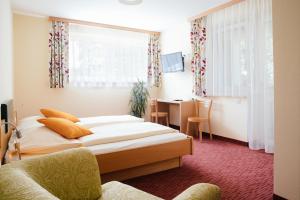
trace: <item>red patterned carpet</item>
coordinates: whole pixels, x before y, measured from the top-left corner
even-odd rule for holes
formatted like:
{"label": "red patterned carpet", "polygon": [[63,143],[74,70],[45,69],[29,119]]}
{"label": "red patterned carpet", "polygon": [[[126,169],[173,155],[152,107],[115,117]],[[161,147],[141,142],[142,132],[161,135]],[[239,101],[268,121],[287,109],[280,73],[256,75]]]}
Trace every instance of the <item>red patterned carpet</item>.
{"label": "red patterned carpet", "polygon": [[247,200],[259,200],[272,199],[273,189],[273,155],[264,153],[261,151],[251,151],[248,147],[216,139],[210,141],[206,138],[201,144],[198,139],[195,139],[194,144],[194,155],[190,156],[185,156],[183,160],[183,166],[180,168],[129,180],[126,183],[133,186],[160,197],[167,199],[171,199],[177,195],[182,191],[193,184],[201,182],[207,182],[215,184],[221,188],[222,194],[222,199]]}

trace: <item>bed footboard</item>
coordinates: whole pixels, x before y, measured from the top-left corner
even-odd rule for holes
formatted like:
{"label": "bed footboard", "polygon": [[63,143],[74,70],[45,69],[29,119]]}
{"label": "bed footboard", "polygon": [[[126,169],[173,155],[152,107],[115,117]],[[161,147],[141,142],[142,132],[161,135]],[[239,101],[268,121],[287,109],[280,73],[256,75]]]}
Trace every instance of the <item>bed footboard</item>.
{"label": "bed footboard", "polygon": [[191,155],[193,152],[193,141],[192,137],[188,137],[184,140],[182,140],[171,142],[144,147],[121,151],[104,154],[96,155],[102,179],[102,181],[119,180],[124,180],[135,177],[149,174],[174,168],[180,167],[182,163],[181,157],[185,155]]}

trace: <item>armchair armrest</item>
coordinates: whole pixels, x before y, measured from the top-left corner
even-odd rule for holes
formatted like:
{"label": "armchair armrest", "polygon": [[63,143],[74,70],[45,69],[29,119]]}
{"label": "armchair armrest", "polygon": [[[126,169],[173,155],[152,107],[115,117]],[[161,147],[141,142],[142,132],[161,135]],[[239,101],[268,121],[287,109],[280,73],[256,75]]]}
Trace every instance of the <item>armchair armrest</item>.
{"label": "armchair armrest", "polygon": [[217,186],[212,184],[204,183],[201,183],[193,185],[184,191],[172,200],[220,200],[221,196],[220,188]]}

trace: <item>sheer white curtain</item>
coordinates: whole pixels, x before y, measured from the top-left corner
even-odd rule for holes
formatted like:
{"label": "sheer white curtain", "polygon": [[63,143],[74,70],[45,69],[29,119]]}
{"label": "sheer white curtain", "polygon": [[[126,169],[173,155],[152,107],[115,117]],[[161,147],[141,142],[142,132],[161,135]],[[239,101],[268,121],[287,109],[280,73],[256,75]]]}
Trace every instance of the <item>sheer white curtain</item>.
{"label": "sheer white curtain", "polygon": [[207,17],[207,66],[207,90],[208,96],[246,96],[248,100],[248,135],[249,145],[251,149],[265,149],[266,152],[274,152],[274,103],[273,56],[272,15],[272,0],[247,0],[243,2],[212,14]]}
{"label": "sheer white curtain", "polygon": [[138,80],[147,81],[148,49],[148,44],[149,36],[148,34],[112,29],[87,26],[82,25],[70,24],[69,29],[70,38],[69,51],[70,84],[71,86],[82,87],[88,87],[125,86],[129,86]]}

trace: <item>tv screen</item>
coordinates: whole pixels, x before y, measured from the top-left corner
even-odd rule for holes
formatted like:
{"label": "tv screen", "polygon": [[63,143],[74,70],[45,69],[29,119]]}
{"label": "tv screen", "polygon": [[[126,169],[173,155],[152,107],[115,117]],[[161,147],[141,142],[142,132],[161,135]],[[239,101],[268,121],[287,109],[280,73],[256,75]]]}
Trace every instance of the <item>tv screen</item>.
{"label": "tv screen", "polygon": [[161,56],[161,60],[163,71],[164,73],[173,72],[184,71],[184,59],[182,55],[182,52],[174,52],[176,53],[166,54]]}

